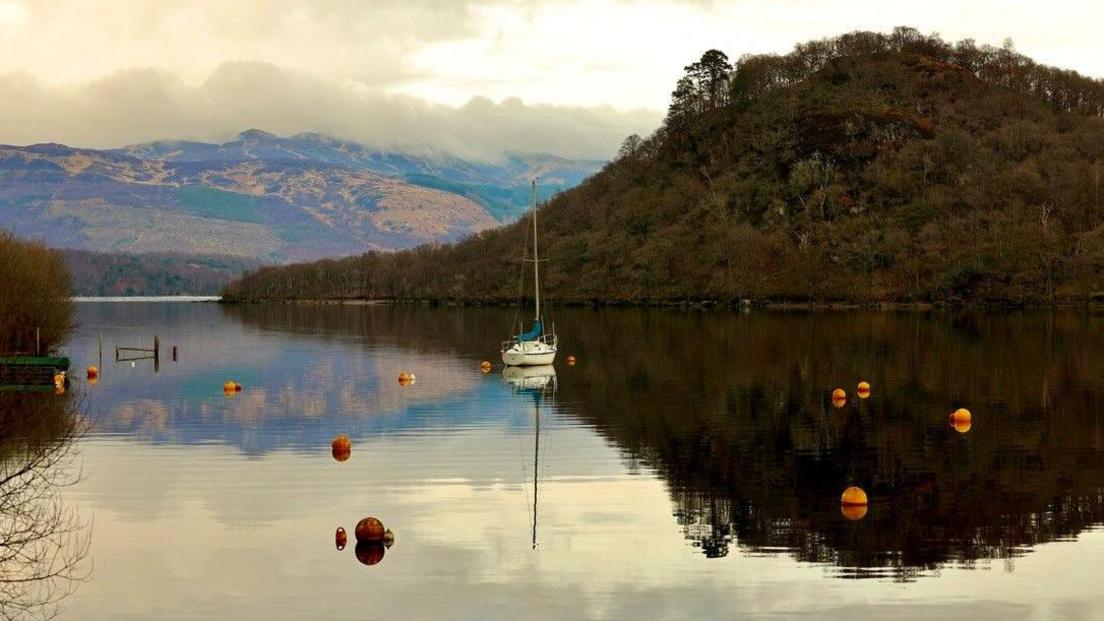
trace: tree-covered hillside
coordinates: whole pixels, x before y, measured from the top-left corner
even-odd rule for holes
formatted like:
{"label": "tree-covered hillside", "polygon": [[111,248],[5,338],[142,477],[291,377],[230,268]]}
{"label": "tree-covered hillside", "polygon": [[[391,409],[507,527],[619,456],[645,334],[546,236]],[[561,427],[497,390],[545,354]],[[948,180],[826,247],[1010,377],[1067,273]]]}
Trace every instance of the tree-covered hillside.
{"label": "tree-covered hillside", "polygon": [[[540,209],[542,258],[547,258],[546,294],[561,301],[666,302],[687,300],[874,301],[1028,304],[1086,300],[1099,293],[1104,265],[1104,82],[1035,63],[1011,49],[947,42],[906,27],[887,34],[860,32],[800,45],[789,55],[744,56],[732,65],[720,51],[708,50],[676,86],[666,123],[649,138],[628,137],[618,159],[577,188],[558,195]],[[460,243],[260,270],[229,287],[227,294],[238,298],[354,297],[492,302],[516,299],[528,221],[479,234]]]}

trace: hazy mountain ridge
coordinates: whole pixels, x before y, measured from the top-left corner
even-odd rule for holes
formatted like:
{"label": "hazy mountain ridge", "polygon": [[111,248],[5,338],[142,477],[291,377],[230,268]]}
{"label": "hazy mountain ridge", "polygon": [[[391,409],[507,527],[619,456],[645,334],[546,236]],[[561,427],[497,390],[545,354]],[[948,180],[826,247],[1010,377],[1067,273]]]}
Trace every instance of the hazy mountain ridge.
{"label": "hazy mountain ridge", "polygon": [[517,190],[529,174],[544,173],[564,187],[583,179],[596,164],[540,155],[507,155],[501,164],[473,163],[449,156],[420,157],[375,151],[360,145],[312,133],[283,138],[252,129],[225,144],[178,141],[162,141],[110,150],[81,149],[62,145],[0,146],[0,225],[24,236],[42,239],[57,247],[131,253],[160,252],[248,257],[273,262],[347,255],[370,249],[388,250],[411,247],[422,243],[456,240],[514,217],[528,202]]}

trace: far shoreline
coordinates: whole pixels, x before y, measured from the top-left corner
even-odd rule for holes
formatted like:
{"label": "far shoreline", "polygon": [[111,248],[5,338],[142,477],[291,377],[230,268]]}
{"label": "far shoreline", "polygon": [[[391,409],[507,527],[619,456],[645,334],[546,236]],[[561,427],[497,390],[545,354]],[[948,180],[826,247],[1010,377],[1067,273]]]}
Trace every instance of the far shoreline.
{"label": "far shoreline", "polygon": [[[1104,306],[1099,301],[1057,301],[1051,304],[995,302],[835,302],[815,302],[772,300],[744,300],[737,301],[699,300],[551,301],[548,306],[567,308],[647,308],[681,310],[763,310],[786,311],[848,311],[853,310],[906,311],[921,312],[941,310],[1006,311],[1039,310],[1101,310]],[[267,304],[363,306],[380,305],[444,307],[514,307],[523,306],[516,301],[481,300],[455,300],[332,298],[280,298],[246,299],[223,297],[218,300],[218,304],[233,305]]]}
{"label": "far shoreline", "polygon": [[199,303],[222,302],[222,296],[172,295],[165,296],[73,296],[69,299],[75,303],[138,303],[142,302],[151,303],[180,302]]}

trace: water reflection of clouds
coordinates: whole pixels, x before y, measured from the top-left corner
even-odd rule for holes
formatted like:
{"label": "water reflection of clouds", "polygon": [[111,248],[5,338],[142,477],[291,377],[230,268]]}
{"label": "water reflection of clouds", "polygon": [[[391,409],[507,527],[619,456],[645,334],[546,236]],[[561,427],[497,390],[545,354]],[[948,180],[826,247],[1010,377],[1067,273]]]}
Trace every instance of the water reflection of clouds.
{"label": "water reflection of clouds", "polygon": [[[742,616],[879,619],[892,609],[894,618],[923,618],[932,613],[981,619],[1043,617],[1076,605],[1104,606],[1104,594],[1086,601],[1083,594],[1096,591],[1087,572],[1063,572],[1068,565],[1093,566],[1104,561],[1104,532],[1088,533],[1082,546],[1059,542],[1020,560],[1015,574],[944,568],[944,580],[901,585],[881,582],[823,580],[823,570],[775,556],[736,556],[720,561],[707,560],[682,546],[663,481],[652,474],[618,477],[615,457],[599,442],[575,429],[560,427],[548,437],[555,446],[573,446],[572,454],[550,465],[540,485],[538,551],[529,550],[529,482],[520,468],[509,479],[474,457],[449,464],[446,456],[423,477],[403,472],[410,452],[421,453],[426,445],[395,447],[386,438],[360,445],[360,465],[327,463],[328,457],[279,452],[259,461],[228,461],[227,447],[144,447],[116,440],[99,440],[86,451],[88,463],[101,473],[106,461],[119,460],[142,470],[175,473],[175,482],[162,494],[163,511],[122,513],[109,487],[120,479],[96,476],[108,497],[98,500],[95,555],[101,578],[83,589],[68,607],[78,619],[109,609],[122,617],[350,617],[371,614],[392,618],[655,618],[719,618],[738,609]],[[367,514],[379,515],[399,538],[378,568],[364,568],[355,561],[351,549],[333,551],[333,529]],[[489,429],[471,440],[500,453],[518,439]],[[603,461],[612,474],[607,477],[573,476],[590,468],[586,460]],[[236,483],[209,486],[210,477],[231,472]],[[451,470],[462,475],[451,480],[428,480]],[[164,481],[154,477],[146,483],[157,488]]]}

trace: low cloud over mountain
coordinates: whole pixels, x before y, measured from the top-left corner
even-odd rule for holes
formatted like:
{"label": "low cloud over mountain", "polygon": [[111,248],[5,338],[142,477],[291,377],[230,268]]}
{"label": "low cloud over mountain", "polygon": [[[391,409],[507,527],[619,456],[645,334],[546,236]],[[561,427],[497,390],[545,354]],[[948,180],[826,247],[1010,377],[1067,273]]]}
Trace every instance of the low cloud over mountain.
{"label": "low cloud over mountain", "polygon": [[79,86],[53,86],[26,74],[16,73],[0,77],[0,142],[15,144],[54,142],[100,148],[171,137],[198,140],[224,140],[246,127],[258,127],[281,135],[312,131],[343,136],[379,149],[412,152],[446,152],[472,159],[496,160],[508,149],[550,153],[577,158],[609,158],[626,134],[650,132],[660,120],[655,111],[620,112],[609,107],[591,108],[526,104],[514,98],[497,103],[478,96],[459,108],[436,104],[408,96],[386,95],[360,81],[323,78],[261,62],[227,62],[219,66],[202,84],[193,88],[171,72],[153,69],[126,70]]}

